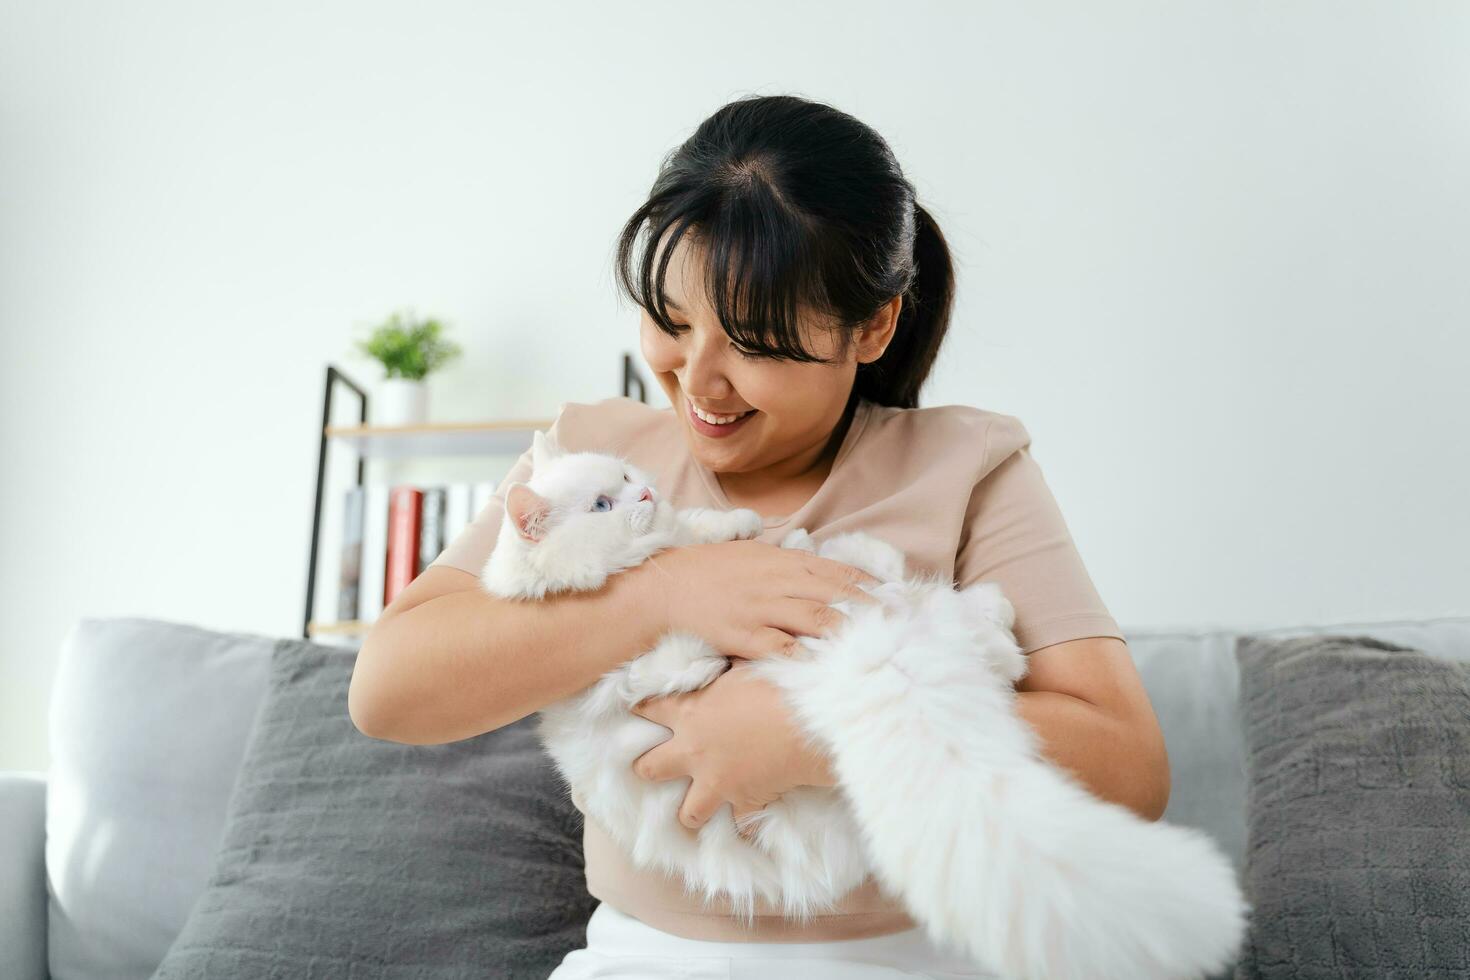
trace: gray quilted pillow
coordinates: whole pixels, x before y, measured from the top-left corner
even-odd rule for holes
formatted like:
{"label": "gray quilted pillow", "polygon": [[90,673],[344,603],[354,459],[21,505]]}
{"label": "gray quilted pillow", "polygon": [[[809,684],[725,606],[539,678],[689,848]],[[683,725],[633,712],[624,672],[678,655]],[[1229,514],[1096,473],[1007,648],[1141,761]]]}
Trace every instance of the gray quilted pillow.
{"label": "gray quilted pillow", "polygon": [[229,816],[210,880],[154,977],[232,980],[279,977],[475,980],[493,977],[545,979],[569,950],[585,945],[585,924],[596,902],[584,889],[580,819],[554,766],[534,737],[534,715],[494,732],[447,745],[415,746],[377,740],[358,733],[347,712],[347,691],[356,652],[288,638],[274,645],[269,683],[230,802]]}
{"label": "gray quilted pillow", "polygon": [[1245,879],[1253,910],[1251,927],[1235,978],[1376,977],[1470,978],[1470,666],[1366,637],[1318,636],[1279,641],[1244,635],[1236,647],[1249,774],[1249,838]]}

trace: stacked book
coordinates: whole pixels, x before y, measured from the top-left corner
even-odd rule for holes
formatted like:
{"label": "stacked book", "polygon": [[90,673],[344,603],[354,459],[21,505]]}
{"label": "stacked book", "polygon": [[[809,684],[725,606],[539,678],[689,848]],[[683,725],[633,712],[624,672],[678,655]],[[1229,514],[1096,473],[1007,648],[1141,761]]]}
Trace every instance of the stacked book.
{"label": "stacked book", "polygon": [[372,483],[347,489],[343,502],[340,527],[323,528],[315,619],[372,623],[387,604],[440,554],[484,507],[496,487],[489,481],[442,484],[431,486]]}

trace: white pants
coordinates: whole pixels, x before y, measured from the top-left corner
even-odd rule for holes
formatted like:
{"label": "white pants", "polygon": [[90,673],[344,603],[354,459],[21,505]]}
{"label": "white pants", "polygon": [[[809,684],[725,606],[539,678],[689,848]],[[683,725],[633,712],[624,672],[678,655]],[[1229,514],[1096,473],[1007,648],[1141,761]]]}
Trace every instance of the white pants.
{"label": "white pants", "polygon": [[598,903],[587,924],[587,947],[570,952],[546,980],[593,980],[600,977],[628,980],[865,980],[997,978],[960,956],[941,951],[928,940],[920,927],[889,935],[863,939],[805,943],[760,943],[704,941],[684,938],[663,932],[604,903]]}

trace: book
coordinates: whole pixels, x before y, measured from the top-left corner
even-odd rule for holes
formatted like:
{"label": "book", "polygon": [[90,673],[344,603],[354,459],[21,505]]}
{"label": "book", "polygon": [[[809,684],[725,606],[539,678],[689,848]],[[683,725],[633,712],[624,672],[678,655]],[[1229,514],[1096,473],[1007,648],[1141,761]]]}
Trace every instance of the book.
{"label": "book", "polygon": [[346,493],[344,499],[339,574],[339,590],[336,616],[339,621],[350,621],[358,619],[362,552],[363,512],[365,488],[361,486],[353,486]]}
{"label": "book", "polygon": [[376,621],[384,605],[388,529],[388,486],[380,482],[366,485],[364,499],[363,541],[360,574],[358,620],[368,624]]}
{"label": "book", "polygon": [[[368,626],[378,619],[384,607],[479,517],[501,481],[467,481],[427,486],[375,483],[349,488],[342,496],[341,514],[325,514],[319,551],[314,618],[319,621],[354,620]],[[406,539],[394,539],[394,528]]]}
{"label": "book", "polygon": [[408,586],[417,575],[421,532],[421,507],[424,491],[414,485],[401,484],[392,486],[389,493],[388,542],[385,588],[383,602],[386,608],[401,590]]}
{"label": "book", "polygon": [[472,484],[464,482],[447,485],[445,502],[444,537],[445,547],[457,539],[473,515],[470,509]]}
{"label": "book", "polygon": [[420,506],[421,512],[420,540],[415,575],[420,574],[439,554],[445,544],[444,531],[444,516],[446,495],[444,486],[433,486],[422,489]]}

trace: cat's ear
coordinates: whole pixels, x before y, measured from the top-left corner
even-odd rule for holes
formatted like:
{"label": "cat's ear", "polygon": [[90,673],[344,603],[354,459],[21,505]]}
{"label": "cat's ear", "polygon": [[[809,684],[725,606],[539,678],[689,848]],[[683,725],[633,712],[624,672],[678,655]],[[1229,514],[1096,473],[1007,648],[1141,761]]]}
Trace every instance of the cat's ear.
{"label": "cat's ear", "polygon": [[561,453],[559,449],[542,431],[538,430],[533,433],[532,444],[532,473],[540,473],[549,462]]}
{"label": "cat's ear", "polygon": [[506,494],[505,511],[521,538],[530,543],[536,543],[543,539],[549,529],[550,501],[536,493],[527,483],[513,483]]}

